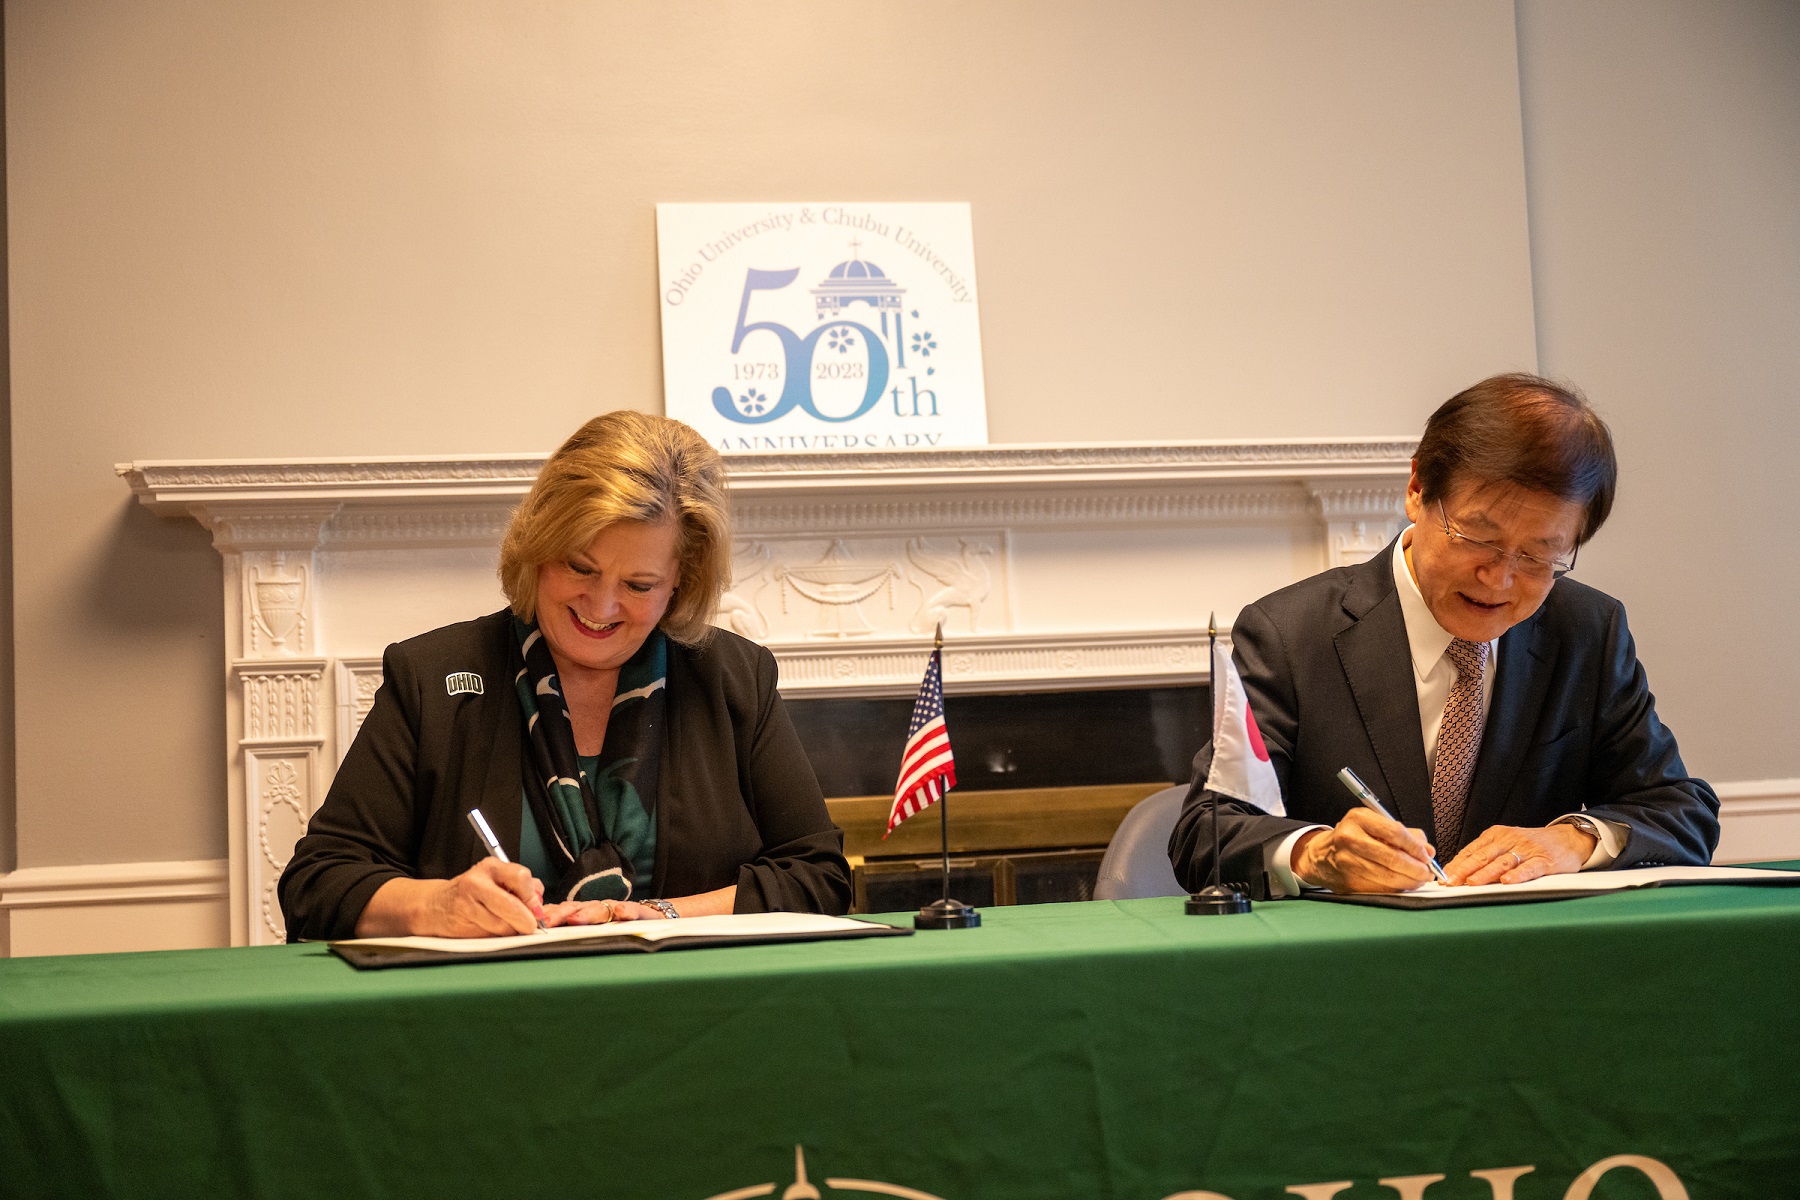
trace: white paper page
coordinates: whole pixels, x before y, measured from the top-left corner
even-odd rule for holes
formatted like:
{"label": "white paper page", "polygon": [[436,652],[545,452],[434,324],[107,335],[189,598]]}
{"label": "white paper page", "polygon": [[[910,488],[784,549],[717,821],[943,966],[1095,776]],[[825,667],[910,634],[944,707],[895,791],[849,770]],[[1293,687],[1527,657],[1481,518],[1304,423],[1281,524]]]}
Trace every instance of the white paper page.
{"label": "white paper page", "polygon": [[647,925],[648,920],[593,926],[564,926],[523,935],[476,938],[449,938],[426,936],[382,937],[344,940],[333,944],[376,947],[434,950],[452,953],[478,954],[529,946],[581,940],[598,937],[629,936],[636,926]]}
{"label": "white paper page", "polygon": [[662,918],[588,926],[564,926],[523,935],[481,938],[446,938],[422,936],[352,939],[333,944],[375,947],[429,950],[462,954],[480,954],[525,947],[612,937],[632,937],[652,941],[681,936],[734,937],[750,938],[813,933],[862,928],[868,923],[812,914],[778,912],[759,914],[730,914],[669,920]]}
{"label": "white paper page", "polygon": [[1461,895],[1476,895],[1508,893],[1583,891],[1600,892],[1627,889],[1668,882],[1727,882],[1775,878],[1800,878],[1800,872],[1764,869],[1721,867],[1658,867],[1546,875],[1524,883],[1448,887],[1433,880],[1413,889],[1407,894],[1453,893]]}
{"label": "white paper page", "polygon": [[682,936],[756,937],[807,934],[866,928],[869,922],[806,913],[774,912],[758,914],[728,914],[700,917],[632,922],[625,925],[637,936],[651,940]]}

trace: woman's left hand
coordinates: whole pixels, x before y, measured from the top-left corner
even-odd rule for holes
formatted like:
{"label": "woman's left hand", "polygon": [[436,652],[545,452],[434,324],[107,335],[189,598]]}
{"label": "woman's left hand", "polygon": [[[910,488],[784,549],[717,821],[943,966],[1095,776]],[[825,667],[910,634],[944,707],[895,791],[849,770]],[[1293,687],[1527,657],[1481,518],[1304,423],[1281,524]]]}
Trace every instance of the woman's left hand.
{"label": "woman's left hand", "polygon": [[668,919],[655,908],[629,901],[602,900],[590,902],[571,901],[544,906],[544,925],[549,928],[565,925],[585,926],[623,921]]}

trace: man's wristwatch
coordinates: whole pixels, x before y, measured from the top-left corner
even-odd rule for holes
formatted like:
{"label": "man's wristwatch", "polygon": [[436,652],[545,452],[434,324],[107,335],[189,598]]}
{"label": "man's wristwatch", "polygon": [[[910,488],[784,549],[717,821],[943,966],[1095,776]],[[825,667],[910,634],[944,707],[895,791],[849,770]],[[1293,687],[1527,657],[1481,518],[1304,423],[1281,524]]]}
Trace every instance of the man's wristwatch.
{"label": "man's wristwatch", "polygon": [[664,899],[643,899],[638,902],[645,906],[650,907],[660,912],[665,919],[678,919],[680,915],[672,903]]}
{"label": "man's wristwatch", "polygon": [[1570,814],[1561,822],[1585,832],[1594,839],[1594,844],[1580,868],[1584,870],[1594,861],[1596,856],[1606,850],[1608,844],[1596,819],[1582,814]]}
{"label": "man's wristwatch", "polygon": [[1603,843],[1599,831],[1592,818],[1578,814],[1571,814],[1564,818],[1562,823],[1570,825],[1595,838],[1597,844]]}

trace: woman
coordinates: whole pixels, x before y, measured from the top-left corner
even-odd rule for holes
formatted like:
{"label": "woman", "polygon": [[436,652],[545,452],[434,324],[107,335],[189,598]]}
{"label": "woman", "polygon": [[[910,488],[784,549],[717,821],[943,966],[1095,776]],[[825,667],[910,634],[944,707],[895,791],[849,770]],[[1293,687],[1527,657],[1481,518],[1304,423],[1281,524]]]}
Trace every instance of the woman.
{"label": "woman", "polygon": [[[775,910],[846,912],[851,892],[841,838],[776,689],[777,669],[769,651],[709,624],[728,579],[730,533],[723,463],[698,434],[679,422],[627,410],[590,420],[550,458],[508,527],[498,568],[510,609],[391,645],[384,658],[383,685],[329,792],[280,879],[279,892],[290,940],[412,934],[464,937],[523,933],[544,926]],[[512,863],[485,855],[465,814],[480,807]]]}

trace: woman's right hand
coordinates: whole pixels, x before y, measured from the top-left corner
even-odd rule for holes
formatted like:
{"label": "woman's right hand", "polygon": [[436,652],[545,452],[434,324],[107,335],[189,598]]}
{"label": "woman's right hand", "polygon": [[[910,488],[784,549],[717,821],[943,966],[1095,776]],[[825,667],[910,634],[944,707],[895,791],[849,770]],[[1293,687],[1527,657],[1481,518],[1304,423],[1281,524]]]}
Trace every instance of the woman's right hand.
{"label": "woman's right hand", "polygon": [[450,880],[391,879],[373,894],[358,920],[356,930],[357,937],[417,935],[466,938],[533,933],[544,912],[542,903],[543,887],[525,866],[489,857]]}

